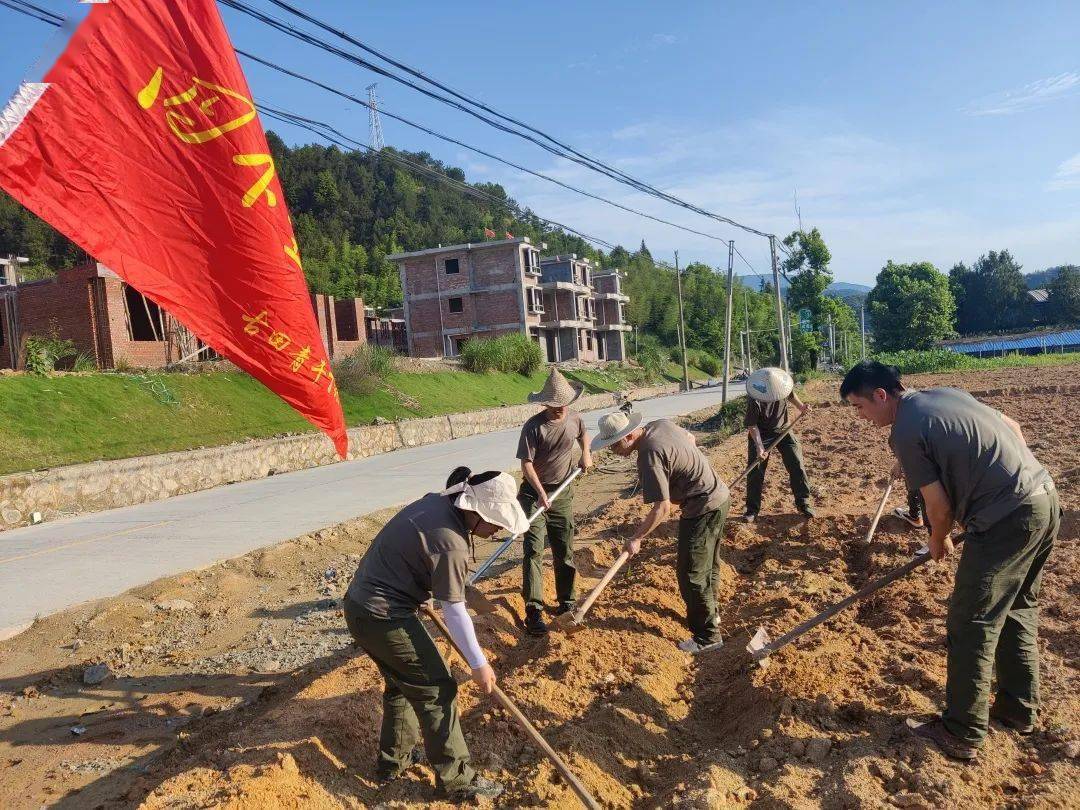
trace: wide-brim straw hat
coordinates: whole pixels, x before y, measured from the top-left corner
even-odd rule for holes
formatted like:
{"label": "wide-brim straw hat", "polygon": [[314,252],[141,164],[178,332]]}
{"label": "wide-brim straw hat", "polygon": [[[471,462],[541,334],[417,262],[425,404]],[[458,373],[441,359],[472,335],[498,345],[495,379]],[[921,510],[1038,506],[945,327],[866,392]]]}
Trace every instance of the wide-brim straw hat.
{"label": "wide-brim straw hat", "polygon": [[476,512],[485,521],[517,535],[523,534],[528,530],[530,523],[517,499],[517,484],[512,476],[503,472],[472,485],[465,481],[447,489],[441,494],[458,496],[453,500],[455,506],[463,510]]}
{"label": "wide-brim straw hat", "polygon": [[598,433],[592,440],[590,446],[592,451],[603,449],[613,444],[637,428],[641,424],[642,414],[635,412],[628,415],[620,409],[606,414],[600,418],[598,426]]}
{"label": "wide-brim straw hat", "polygon": [[528,402],[550,407],[564,407],[570,405],[582,395],[583,386],[571,384],[557,369],[552,369],[542,390],[528,395]]}

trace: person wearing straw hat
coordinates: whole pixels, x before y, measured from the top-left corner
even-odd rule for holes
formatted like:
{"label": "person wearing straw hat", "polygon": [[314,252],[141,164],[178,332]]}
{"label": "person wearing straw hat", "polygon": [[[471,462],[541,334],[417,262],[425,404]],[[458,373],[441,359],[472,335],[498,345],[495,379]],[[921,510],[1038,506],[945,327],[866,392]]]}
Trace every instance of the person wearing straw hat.
{"label": "person wearing straw hat", "polygon": [[636,453],[643,499],[652,509],[624,545],[624,550],[632,556],[639,552],[642,540],[656,529],[669,515],[673,504],[681,507],[678,528],[676,571],[681,595],[686,605],[686,622],[692,636],[678,645],[685,652],[696,653],[718,647],[722,644],[715,593],[718,564],[717,549],[730,504],[729,489],[717,476],[690,433],[669,420],[661,418],[641,427],[641,415],[617,411],[603,415],[599,423],[599,431],[592,443],[593,452],[607,447],[624,458]]}
{"label": "person wearing straw hat", "polygon": [[814,517],[815,513],[810,502],[811,493],[803,461],[800,443],[794,433],[788,433],[777,441],[788,425],[788,404],[792,404],[803,414],[810,408],[802,402],[794,391],[794,382],[787,372],[778,368],[766,367],[757,370],[748,378],[746,388],[747,392],[744,425],[747,429],[748,443],[748,465],[754,463],[760,457],[762,461],[747,474],[744,520],[749,524],[755,521],[760,510],[765,477],[769,458],[772,448],[766,449],[766,444],[775,444],[787,471],[797,510],[805,517]]}
{"label": "person wearing straw hat", "polygon": [[429,494],[403,508],[377,534],[360,563],[342,602],[347,626],[356,643],[373,659],[384,679],[383,715],[375,777],[382,783],[398,778],[414,763],[413,748],[421,737],[440,793],[457,802],[478,797],[495,798],[504,791],[501,784],[475,773],[461,729],[457,704],[457,683],[417,614],[423,604],[434,597],[455,642],[464,652],[475,682],[484,693],[492,692],[496,678],[479,644],[464,602],[473,535],[486,539],[499,530],[523,533],[529,523],[516,498],[516,483],[510,475],[495,471],[473,475],[463,466],[452,473],[444,491]]}
{"label": "person wearing straw hat", "polygon": [[525,601],[525,630],[532,635],[543,635],[549,630],[543,616],[544,605],[542,564],[545,539],[551,547],[554,571],[558,614],[572,610],[576,601],[576,568],[574,562],[573,484],[569,485],[552,503],[547,494],[558,487],[578,465],[586,471],[592,464],[585,425],[580,415],[568,407],[581,396],[582,388],[571,384],[558,370],[553,368],[542,390],[529,395],[528,401],[543,406],[543,410],[526,421],[520,433],[517,456],[521,463],[523,481],[517,498],[525,513],[530,514],[539,506],[546,510],[535,519],[523,538],[523,571],[522,594]]}

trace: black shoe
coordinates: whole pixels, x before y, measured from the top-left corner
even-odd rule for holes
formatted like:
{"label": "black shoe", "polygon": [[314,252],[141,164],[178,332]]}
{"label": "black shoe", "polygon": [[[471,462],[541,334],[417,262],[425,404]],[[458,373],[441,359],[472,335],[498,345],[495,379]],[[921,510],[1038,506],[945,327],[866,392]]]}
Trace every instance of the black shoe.
{"label": "black shoe", "polygon": [[1006,713],[1004,709],[998,708],[999,704],[995,702],[991,707],[989,713],[990,717],[1010,729],[1023,736],[1031,735],[1035,729],[1034,724],[1029,722],[1018,720],[1014,717]]}
{"label": "black shoe", "polygon": [[502,783],[489,779],[478,774],[468,785],[453,789],[440,791],[451,801],[462,802],[476,798],[483,798],[494,799],[501,795],[505,789]]}
{"label": "black shoe", "polygon": [[527,605],[524,626],[526,632],[531,635],[538,636],[542,636],[548,633],[548,627],[543,617],[543,613],[542,609],[533,605]]}
{"label": "black shoe", "polygon": [[386,770],[379,766],[376,767],[375,781],[381,785],[385,785],[402,777],[411,767],[421,763],[425,760],[425,752],[418,746],[413,748],[405,762],[401,767],[393,770]]}
{"label": "black shoe", "polygon": [[555,615],[561,615],[572,612],[576,607],[576,601],[569,601],[567,602],[563,602],[558,605],[555,611]]}
{"label": "black shoe", "polygon": [[797,508],[799,513],[807,518],[812,518],[816,517],[816,512],[811,506],[807,505],[803,505],[798,507]]}

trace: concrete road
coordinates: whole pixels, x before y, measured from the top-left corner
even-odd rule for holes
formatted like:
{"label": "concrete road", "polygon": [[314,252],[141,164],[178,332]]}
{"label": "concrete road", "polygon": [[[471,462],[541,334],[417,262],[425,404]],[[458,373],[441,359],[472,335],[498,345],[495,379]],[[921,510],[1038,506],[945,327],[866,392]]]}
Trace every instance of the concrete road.
{"label": "concrete road", "polygon": [[[399,451],[370,458],[273,476],[136,506],[117,509],[0,533],[0,639],[11,636],[35,619],[90,600],[111,596],[162,577],[198,568],[413,499],[441,487],[450,469],[464,463],[474,470],[513,469],[518,430],[514,429]],[[634,403],[646,419],[673,416],[721,404],[721,390],[720,386]],[[585,415],[590,433],[595,433],[600,410]],[[728,395],[743,396],[743,385],[738,383]]]}

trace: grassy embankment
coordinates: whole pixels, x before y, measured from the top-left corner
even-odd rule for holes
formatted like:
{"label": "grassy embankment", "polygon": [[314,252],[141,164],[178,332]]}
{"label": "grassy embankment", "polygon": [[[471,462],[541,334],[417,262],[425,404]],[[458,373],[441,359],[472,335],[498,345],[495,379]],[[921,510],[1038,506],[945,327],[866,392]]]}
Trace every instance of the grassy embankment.
{"label": "grassy embankment", "polygon": [[[105,459],[120,458],[219,445],[241,440],[312,431],[312,427],[258,382],[243,373],[212,373],[194,374],[152,373],[148,375],[106,373],[42,376],[23,374],[0,377],[0,474]],[[546,368],[529,376],[503,373],[473,374],[463,372],[391,373],[380,390],[364,396],[341,394],[345,417],[350,426],[369,424],[377,417],[396,420],[524,403],[529,392],[541,389],[547,373]],[[566,372],[593,393],[630,387],[625,370]],[[692,368],[691,377],[701,380],[705,375]]]}

